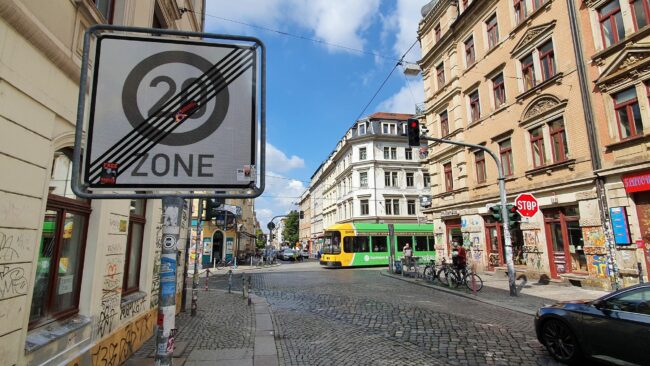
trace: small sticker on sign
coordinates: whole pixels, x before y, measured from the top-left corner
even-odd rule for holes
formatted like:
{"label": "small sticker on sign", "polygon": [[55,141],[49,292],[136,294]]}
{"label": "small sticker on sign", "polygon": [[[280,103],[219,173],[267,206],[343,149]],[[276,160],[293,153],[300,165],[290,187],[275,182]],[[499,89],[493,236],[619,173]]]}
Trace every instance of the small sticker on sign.
{"label": "small sticker on sign", "polygon": [[248,182],[256,180],[255,179],[255,167],[252,165],[243,165],[245,166],[241,169],[237,169],[237,181],[244,181]]}
{"label": "small sticker on sign", "polygon": [[116,179],[117,177],[119,164],[111,162],[103,162],[100,179],[100,184],[116,184]]}

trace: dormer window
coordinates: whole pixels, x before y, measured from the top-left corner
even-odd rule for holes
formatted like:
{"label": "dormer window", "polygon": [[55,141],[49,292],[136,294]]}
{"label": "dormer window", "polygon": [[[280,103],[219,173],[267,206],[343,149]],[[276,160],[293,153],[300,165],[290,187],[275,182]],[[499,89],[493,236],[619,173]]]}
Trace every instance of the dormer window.
{"label": "dormer window", "polygon": [[364,122],[358,124],[358,135],[365,135],[366,133],[366,123]]}
{"label": "dormer window", "polygon": [[382,130],[382,134],[387,134],[396,135],[397,133],[397,125],[394,123],[382,123],[381,125]]}

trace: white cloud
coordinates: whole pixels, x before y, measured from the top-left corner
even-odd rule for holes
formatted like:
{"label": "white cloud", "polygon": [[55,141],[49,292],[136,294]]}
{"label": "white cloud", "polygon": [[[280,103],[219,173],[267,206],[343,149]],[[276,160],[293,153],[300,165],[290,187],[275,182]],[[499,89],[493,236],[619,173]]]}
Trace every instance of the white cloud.
{"label": "white cloud", "polygon": [[263,195],[255,200],[255,205],[258,219],[263,230],[267,232],[266,225],[274,216],[286,214],[292,210],[299,210],[298,204],[300,195],[305,191],[306,187],[303,182],[283,176],[273,171],[267,171],[266,186]]}
{"label": "white cloud", "polygon": [[[395,34],[395,41],[393,45],[393,51],[397,57],[401,57],[417,39],[417,31],[419,22],[422,18],[421,13],[421,8],[429,2],[429,0],[397,0],[396,9],[388,18],[388,20],[385,24],[384,32]],[[420,58],[420,51],[418,42],[409,53],[405,60],[416,60]]]}
{"label": "white cloud", "polygon": [[286,172],[293,169],[300,168],[304,167],[304,160],[296,155],[289,157],[282,151],[278,149],[270,143],[266,143],[266,167],[267,171]]}
{"label": "white cloud", "polygon": [[404,85],[399,91],[389,98],[381,102],[377,107],[376,111],[399,113],[415,113],[415,104],[421,104],[424,100],[424,91],[421,79],[417,79],[419,80],[414,82],[409,82],[409,85]]}

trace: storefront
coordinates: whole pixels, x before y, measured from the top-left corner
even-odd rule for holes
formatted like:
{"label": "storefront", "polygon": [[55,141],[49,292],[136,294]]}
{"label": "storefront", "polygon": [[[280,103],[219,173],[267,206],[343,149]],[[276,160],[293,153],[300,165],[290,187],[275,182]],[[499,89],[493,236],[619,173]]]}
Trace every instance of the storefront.
{"label": "storefront", "polygon": [[570,273],[588,276],[587,261],[584,250],[583,234],[580,225],[580,216],[578,206],[569,206],[565,207],[543,209],[544,222],[549,259],[551,276],[553,278],[559,278],[560,274]]}
{"label": "storefront", "polygon": [[650,267],[650,171],[643,171],[625,175],[621,178],[626,192],[633,201],[636,207],[636,212],[638,223],[639,235],[640,239],[634,240],[630,236],[630,242],[633,242],[632,247],[636,246],[637,251],[638,263],[645,263],[645,276],[649,277],[647,271]]}
{"label": "storefront", "polygon": [[[484,216],[487,256],[487,269],[492,271],[497,267],[501,267],[506,265],[505,258],[505,246],[503,225],[489,216]],[[523,236],[518,224],[510,230],[513,256],[513,262],[515,266],[526,266],[526,260],[524,254]]]}

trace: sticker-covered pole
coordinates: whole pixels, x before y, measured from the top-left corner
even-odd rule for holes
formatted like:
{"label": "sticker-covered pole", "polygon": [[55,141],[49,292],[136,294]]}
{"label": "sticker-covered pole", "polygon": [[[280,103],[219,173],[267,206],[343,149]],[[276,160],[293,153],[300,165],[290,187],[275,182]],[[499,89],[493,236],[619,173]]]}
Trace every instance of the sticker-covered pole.
{"label": "sticker-covered pole", "polygon": [[176,287],[177,247],[177,243],[179,239],[183,204],[183,199],[180,197],[164,197],[162,200],[163,218],[162,233],[162,247],[160,269],[159,273],[160,277],[159,303],[157,323],[155,366],[165,366],[172,365],[172,356],[174,347],[175,325],[175,312],[176,308],[175,299]]}
{"label": "sticker-covered pole", "polygon": [[192,287],[191,314],[191,316],[196,316],[197,312],[198,291],[199,279],[199,260],[202,260],[202,253],[203,251],[200,245],[202,242],[202,225],[201,221],[203,216],[203,199],[198,199],[197,221],[196,232],[195,252],[194,267]]}

